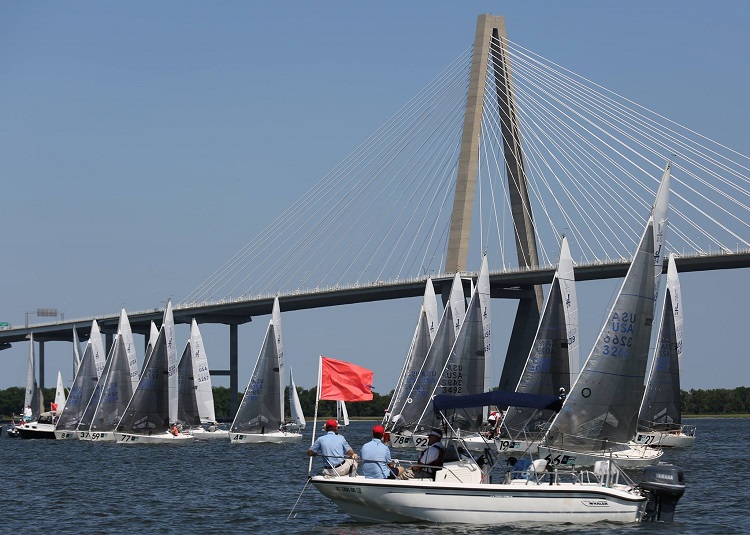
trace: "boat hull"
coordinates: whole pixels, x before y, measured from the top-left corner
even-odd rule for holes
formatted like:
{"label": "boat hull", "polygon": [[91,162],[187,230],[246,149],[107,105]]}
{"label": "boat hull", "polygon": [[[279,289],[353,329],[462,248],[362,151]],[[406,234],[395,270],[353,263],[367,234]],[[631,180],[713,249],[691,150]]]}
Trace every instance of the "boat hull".
{"label": "boat hull", "polygon": [[277,432],[260,434],[244,433],[236,433],[230,432],[229,434],[231,443],[288,443],[301,441],[302,435],[298,433]]}
{"label": "boat hull", "polygon": [[176,444],[187,443],[194,440],[192,435],[183,434],[173,435],[169,432],[156,433],[151,435],[144,435],[128,433],[123,433],[115,432],[116,443],[122,443],[133,444],[137,443],[142,444]]}
{"label": "boat hull", "polygon": [[652,465],[657,464],[664,451],[657,449],[634,445],[610,452],[598,451],[575,451],[558,448],[550,448],[543,446],[538,446],[538,455],[554,465],[577,467],[592,467],[598,461],[613,459],[620,468],[641,468]]}
{"label": "boat hull", "polygon": [[669,432],[654,431],[652,432],[638,432],[634,439],[634,443],[645,445],[652,447],[692,447],[695,440],[695,434],[686,434],[682,432],[677,433]]}
{"label": "boat hull", "polygon": [[95,442],[116,442],[115,431],[81,431],[77,431],[79,440],[83,440]]}
{"label": "boat hull", "polygon": [[507,484],[482,484],[440,483],[428,480],[382,480],[366,479],[362,476],[331,478],[316,476],[310,481],[319,492],[336,503],[344,513],[361,522],[410,522],[423,521],[439,523],[456,523],[490,525],[500,525],[518,522],[571,523],[583,524],[603,521],[633,523],[641,521],[646,504],[646,497],[625,490],[594,485],[566,483],[555,485],[522,482]]}
{"label": "boat hull", "polygon": [[202,428],[190,430],[193,436],[196,440],[228,440],[230,434],[228,430],[218,429],[214,431],[209,431]]}

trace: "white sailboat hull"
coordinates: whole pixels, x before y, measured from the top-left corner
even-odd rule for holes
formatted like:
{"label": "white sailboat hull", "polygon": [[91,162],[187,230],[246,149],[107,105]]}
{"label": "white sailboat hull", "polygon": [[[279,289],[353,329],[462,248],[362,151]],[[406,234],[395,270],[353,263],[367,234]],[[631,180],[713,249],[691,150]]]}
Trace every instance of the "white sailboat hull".
{"label": "white sailboat hull", "polygon": [[633,444],[623,445],[617,445],[618,449],[610,451],[576,451],[559,448],[551,448],[539,445],[538,450],[539,458],[545,458],[554,465],[582,467],[593,466],[598,461],[613,459],[620,468],[641,468],[652,465],[657,464],[659,459],[663,454],[663,450]]}
{"label": "white sailboat hull", "polygon": [[262,434],[248,433],[229,433],[231,443],[288,443],[301,441],[303,435],[299,433],[291,433],[280,431]]}
{"label": "white sailboat hull", "polygon": [[495,438],[494,442],[497,452],[501,454],[517,454],[521,455],[528,452],[534,453],[538,450],[539,442],[537,441],[502,438]]}
{"label": "white sailboat hull", "polygon": [[201,428],[191,429],[192,436],[197,440],[211,440],[220,439],[227,440],[230,434],[228,430],[221,429],[217,429],[214,431],[209,431],[205,429]]}
{"label": "white sailboat hull", "polygon": [[501,525],[519,522],[570,523],[583,524],[603,521],[632,523],[641,521],[647,500],[638,493],[627,491],[627,487],[609,488],[598,484],[564,483],[554,485],[533,483],[523,480],[500,484],[442,482],[414,479],[402,481],[394,480],[367,479],[361,476],[330,478],[315,476],[311,481],[318,491],[336,503],[343,512],[360,522],[414,522],[418,521],[488,525]]}
{"label": "white sailboat hull", "polygon": [[115,431],[94,431],[96,432],[78,430],[77,432],[79,440],[89,441],[96,442],[116,442]]}
{"label": "white sailboat hull", "polygon": [[652,447],[675,447],[679,448],[686,447],[692,447],[695,440],[695,431],[693,427],[692,431],[686,433],[683,429],[677,432],[664,432],[660,431],[644,432],[638,432],[634,439],[635,444],[646,445]]}
{"label": "white sailboat hull", "polygon": [[57,428],[54,432],[56,440],[78,440],[78,436],[76,431],[64,430],[57,430]]}
{"label": "white sailboat hull", "polygon": [[191,435],[181,433],[176,436],[169,432],[165,431],[166,432],[157,433],[150,435],[146,435],[115,432],[116,442],[132,444],[136,443],[155,444],[177,444],[186,443],[194,440],[193,436]]}

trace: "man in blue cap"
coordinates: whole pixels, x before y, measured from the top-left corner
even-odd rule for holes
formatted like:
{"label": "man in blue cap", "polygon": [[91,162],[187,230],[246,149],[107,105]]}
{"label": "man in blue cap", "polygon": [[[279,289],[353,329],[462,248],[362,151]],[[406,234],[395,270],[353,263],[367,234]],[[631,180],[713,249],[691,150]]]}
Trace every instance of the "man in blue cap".
{"label": "man in blue cap", "polygon": [[372,430],[373,436],[372,440],[364,444],[361,451],[361,458],[363,463],[362,472],[366,478],[381,479],[395,479],[404,469],[400,467],[396,467],[392,460],[390,451],[387,445],[383,443],[383,438],[385,431],[383,425],[375,425]]}

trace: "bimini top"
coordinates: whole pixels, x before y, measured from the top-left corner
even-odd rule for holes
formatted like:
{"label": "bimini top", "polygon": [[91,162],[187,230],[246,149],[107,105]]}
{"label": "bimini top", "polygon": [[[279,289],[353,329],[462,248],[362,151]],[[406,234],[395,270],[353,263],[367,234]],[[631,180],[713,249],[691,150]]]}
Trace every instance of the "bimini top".
{"label": "bimini top", "polygon": [[487,406],[492,405],[521,407],[559,411],[562,405],[562,401],[559,397],[525,393],[496,390],[479,394],[461,396],[441,394],[433,397],[433,406],[436,412],[447,409],[456,409]]}

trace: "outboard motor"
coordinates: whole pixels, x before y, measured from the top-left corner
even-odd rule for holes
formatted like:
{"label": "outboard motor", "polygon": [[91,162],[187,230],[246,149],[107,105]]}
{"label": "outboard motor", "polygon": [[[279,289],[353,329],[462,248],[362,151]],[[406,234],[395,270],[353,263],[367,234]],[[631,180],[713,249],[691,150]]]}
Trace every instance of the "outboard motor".
{"label": "outboard motor", "polygon": [[684,473],[680,467],[669,464],[661,464],[654,466],[644,468],[641,481],[638,486],[649,497],[645,512],[644,521],[657,521],[672,522],[677,503],[684,493],[685,489]]}

